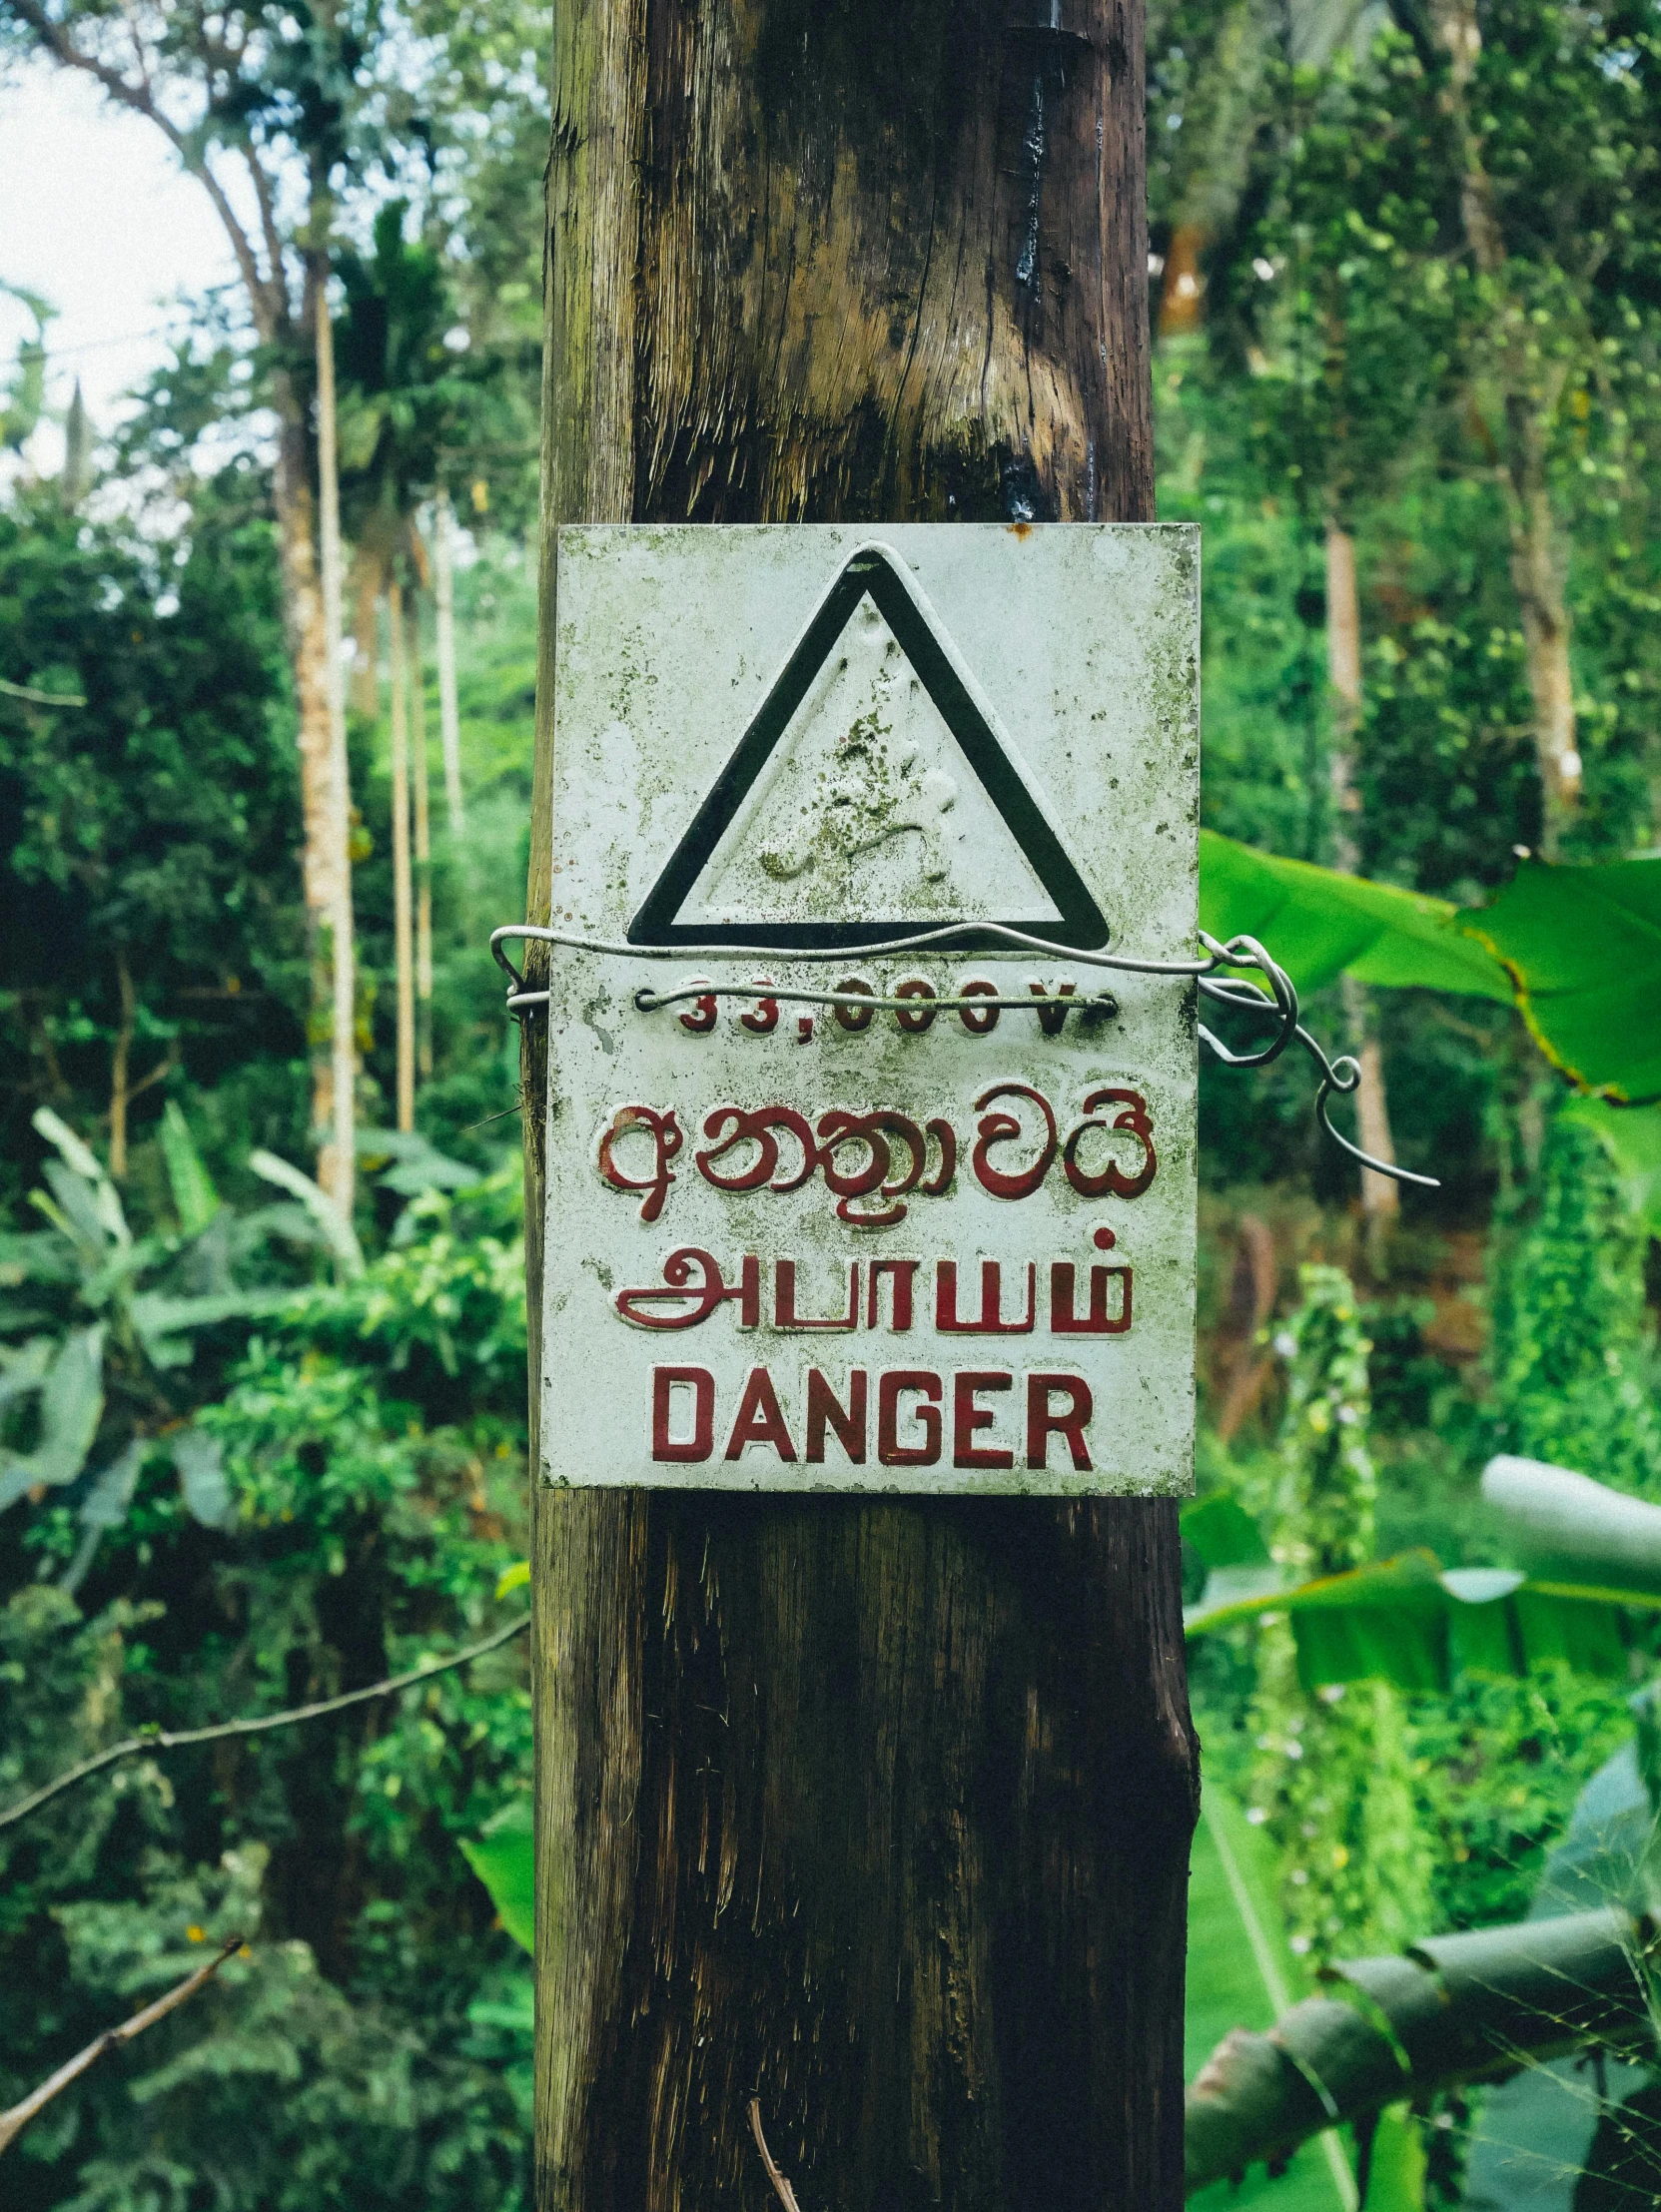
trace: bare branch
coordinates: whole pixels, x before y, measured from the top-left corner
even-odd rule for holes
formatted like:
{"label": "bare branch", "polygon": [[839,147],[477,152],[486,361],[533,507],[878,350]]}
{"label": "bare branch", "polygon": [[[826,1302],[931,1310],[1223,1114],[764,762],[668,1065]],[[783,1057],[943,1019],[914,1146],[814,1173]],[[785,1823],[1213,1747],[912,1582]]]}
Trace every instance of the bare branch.
{"label": "bare branch", "polygon": [[241,149],[255,189],[272,284],[282,292],[286,311],[288,304],[288,281],[281,236],[277,226],[275,206],[270,182],[252,146],[245,146]]}
{"label": "bare branch", "polygon": [[769,2150],[763,2131],[758,2096],[749,2100],[748,2111],[752,2132],[760,2153],[770,2182],[785,2212],[800,2212],[798,2201],[791,2186],[777,2166]]}
{"label": "bare branch", "polygon": [[17,684],[0,677],[0,694],[34,704],[53,707],[72,708],[83,708],[88,704],[84,695],[51,693],[26,685]]}
{"label": "bare branch", "polygon": [[109,2050],[132,2039],[191,1997],[215,1975],[225,1960],[244,1945],[241,1934],[226,1939],[219,1952],[168,1992],[118,2026],[102,2033],[21,2101],[0,2115],[0,2155],[34,2116]]}
{"label": "bare branch", "polygon": [[[276,338],[280,319],[277,304],[263,280],[249,240],[204,154],[193,149],[187,137],[155,101],[147,71],[141,71],[141,83],[134,85],[119,69],[77,46],[67,31],[39,0],[4,0],[5,9],[32,32],[43,48],[59,65],[91,76],[114,102],[152,121],[168,140],[185,170],[203,184],[224,227],[248,292],[257,329],[266,342]],[[286,315],[286,293],[281,304]]]}
{"label": "bare branch", "polygon": [[157,1732],[125,1740],[65,1771],[46,1785],[0,1813],[0,1830],[21,1821],[67,1790],[111,1766],[130,1758],[226,1739],[257,1735],[327,1716],[382,1697],[391,1696],[466,1664],[506,1644],[529,1627],[531,1615],[526,1614],[484,1640],[441,1661],[433,1662],[340,1696],[270,1715],[249,1717],[191,1731]]}

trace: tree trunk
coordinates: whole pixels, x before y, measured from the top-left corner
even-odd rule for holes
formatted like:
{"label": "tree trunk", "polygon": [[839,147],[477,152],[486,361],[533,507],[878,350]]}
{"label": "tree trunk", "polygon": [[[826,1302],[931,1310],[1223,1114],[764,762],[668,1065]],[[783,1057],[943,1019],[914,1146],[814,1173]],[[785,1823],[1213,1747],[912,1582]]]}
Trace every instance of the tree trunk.
{"label": "tree trunk", "polygon": [[395,575],[388,583],[391,675],[391,750],[392,850],[394,883],[396,999],[397,1003],[396,1098],[397,1128],[402,1131],[413,1131],[415,1064],[413,890],[411,856],[409,726],[407,707],[407,665],[402,584]]}
{"label": "tree trunk", "polygon": [[318,388],[318,464],[325,691],[329,724],[327,836],[331,852],[333,904],[330,916],[330,1115],[327,1140],[320,1148],[319,1180],[350,1223],[354,1202],[356,1158],[355,1102],[357,1062],[356,976],[351,868],[351,797],[346,738],[344,671],[342,662],[344,585],[336,437],[336,403],[332,325],[327,303],[327,265],[315,278],[315,334]]}
{"label": "tree trunk", "polygon": [[[1183,2198],[1182,2020],[1187,1869],[1198,1783],[1184,1672],[1176,1505],[1170,1501],[896,1500],[536,1489],[534,1520],[538,1780],[537,2166],[543,2212],[754,2212],[777,2202],[746,2118],[755,2093],[773,2155],[804,2203],[840,2212],[923,2207],[1173,2212]],[[575,0],[555,17],[543,481],[547,533],[562,520],[1146,519],[1153,511],[1140,7],[1135,0],[1041,0],[1028,24],[983,1]],[[532,1377],[540,1376],[544,1024],[524,1038]],[[547,917],[552,564],[546,548],[529,913]]]}
{"label": "tree trunk", "polygon": [[1511,550],[1510,571],[1519,606],[1533,716],[1533,737],[1542,798],[1541,853],[1554,860],[1581,793],[1582,765],[1577,744],[1570,655],[1571,623],[1564,587],[1564,567],[1546,474],[1548,428],[1561,392],[1562,369],[1538,363],[1536,337],[1524,306],[1509,293],[1506,281],[1506,252],[1492,184],[1470,110],[1469,89],[1482,50],[1475,0],[1433,0],[1437,35],[1449,58],[1446,102],[1459,146],[1462,223],[1472,258],[1487,290],[1483,304],[1495,377],[1502,399],[1500,487],[1504,496]]}
{"label": "tree trunk", "polygon": [[453,600],[452,513],[447,490],[439,492],[434,511],[435,637],[442,759],[448,825],[451,835],[459,835],[465,825],[459,756],[459,731]]}
{"label": "tree trunk", "polygon": [[[1329,517],[1325,537],[1325,587],[1328,681],[1332,699],[1333,741],[1330,762],[1330,780],[1334,809],[1333,855],[1336,867],[1358,874],[1360,857],[1356,833],[1361,801],[1354,780],[1354,749],[1362,708],[1359,605],[1353,538]],[[1375,1011],[1366,988],[1346,974],[1341,986],[1351,1048],[1361,1073],[1355,1096],[1359,1142],[1367,1152],[1394,1165],[1395,1160]],[[1382,1256],[1377,1247],[1381,1236],[1399,1215],[1399,1187],[1390,1177],[1360,1169],[1363,1214],[1375,1269]]]}
{"label": "tree trunk", "polygon": [[413,591],[409,609],[408,632],[411,727],[414,768],[414,843],[415,914],[416,1066],[420,1081],[430,1081],[433,1073],[432,1022],[432,991],[433,983],[429,784],[419,598]]}
{"label": "tree trunk", "polygon": [[296,691],[302,803],[302,878],[311,972],[311,1004],[307,1027],[311,1062],[313,1134],[321,1155],[334,1125],[334,921],[343,903],[342,876],[351,864],[340,834],[335,798],[334,744],[328,677],[328,644],[316,538],[317,517],[302,404],[287,374],[279,369],[274,377],[278,432],[274,487],[286,628]]}
{"label": "tree trunk", "polygon": [[378,669],[378,618],[385,571],[385,561],[362,543],[355,548],[353,564],[354,650],[350,701],[355,712],[368,722],[378,720],[380,708]]}
{"label": "tree trunk", "polygon": [[1581,783],[1570,655],[1571,618],[1568,611],[1556,528],[1547,487],[1542,427],[1525,401],[1508,397],[1507,506],[1511,546],[1510,571],[1518,599],[1534,722],[1534,740],[1543,798],[1541,852],[1547,860],[1558,857],[1562,834],[1577,802]]}
{"label": "tree trunk", "polygon": [[112,1058],[109,1170],[113,1180],[125,1179],[128,1163],[128,1112],[130,1098],[130,1056],[136,1021],[136,1002],[130,967],[124,949],[118,949],[116,956],[120,1017]]}

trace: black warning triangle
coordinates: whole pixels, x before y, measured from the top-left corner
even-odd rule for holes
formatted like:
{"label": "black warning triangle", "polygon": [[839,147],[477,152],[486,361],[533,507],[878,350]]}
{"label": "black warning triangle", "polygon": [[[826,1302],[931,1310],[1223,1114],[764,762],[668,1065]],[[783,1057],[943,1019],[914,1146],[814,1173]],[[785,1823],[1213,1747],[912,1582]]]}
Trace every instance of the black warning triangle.
{"label": "black warning triangle", "polygon": [[[627,931],[629,943],[654,946],[777,945],[812,949],[873,944],[906,932],[906,924],[887,921],[817,920],[682,924],[678,918],[698,879],[860,603],[869,594],[903,649],[913,669],[1061,917],[1037,928],[1030,919],[1011,925],[1081,951],[1102,948],[1110,934],[1101,910],[884,548],[867,545],[848,559]],[[947,926],[933,918],[919,921],[918,929]]]}

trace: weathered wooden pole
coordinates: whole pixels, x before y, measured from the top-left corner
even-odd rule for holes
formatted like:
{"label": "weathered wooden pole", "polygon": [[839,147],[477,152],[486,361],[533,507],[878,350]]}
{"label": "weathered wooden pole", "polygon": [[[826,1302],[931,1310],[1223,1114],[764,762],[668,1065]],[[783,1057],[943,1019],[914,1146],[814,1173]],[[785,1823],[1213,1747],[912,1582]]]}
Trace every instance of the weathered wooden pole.
{"label": "weathered wooden pole", "polygon": [[[749,2129],[750,2097],[803,2204],[843,2212],[942,2205],[958,2212],[1173,2212],[1182,2200],[1182,2032],[1187,1871],[1198,1779],[1183,1669],[1177,1510],[1172,1500],[900,1500],[538,1488],[534,1516],[538,1773],[537,2167],[543,2212],[756,2212],[777,2201]],[[556,11],[548,238],[543,526],[567,521],[1148,520],[1153,512],[1140,0],[570,0]],[[539,1377],[546,1038],[526,1024],[525,1114],[533,1384]],[[551,560],[547,558],[529,919],[549,916]]]}

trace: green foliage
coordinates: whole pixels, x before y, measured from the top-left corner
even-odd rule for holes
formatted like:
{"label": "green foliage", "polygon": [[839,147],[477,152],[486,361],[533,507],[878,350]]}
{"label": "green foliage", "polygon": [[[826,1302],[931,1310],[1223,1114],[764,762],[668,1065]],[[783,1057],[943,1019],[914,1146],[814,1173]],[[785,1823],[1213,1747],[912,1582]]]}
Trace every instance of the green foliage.
{"label": "green foliage", "polygon": [[387,559],[399,553],[416,500],[465,463],[465,451],[487,425],[489,389],[500,364],[445,345],[457,318],[444,265],[436,250],[406,238],[409,203],[395,198],[376,211],[370,256],[345,251],[337,261],[347,300],[337,346],[343,520],[354,543]]}
{"label": "green foliage", "polygon": [[[92,1117],[108,1105],[113,1049],[126,1021],[133,1084],[178,1061],[195,1083],[210,1084],[233,1062],[302,1048],[291,1012],[301,950],[300,887],[292,853],[298,797],[271,531],[264,517],[222,509],[204,495],[187,537],[160,548],[131,525],[87,522],[44,493],[0,505],[0,674],[18,684],[85,698],[85,707],[44,707],[0,691],[0,1041],[19,1076],[0,1107],[0,1149],[14,1174],[37,1154],[27,1124],[35,1105]],[[123,973],[134,1005],[124,1017]]]}
{"label": "green foliage", "polygon": [[[84,1533],[66,1579],[73,1588],[88,1570],[103,1532],[122,1522],[147,1460],[171,1458],[187,1510],[209,1527],[223,1522],[229,1507],[218,1449],[210,1431],[185,1419],[225,1345],[227,1328],[290,1302],[294,1292],[270,1279],[248,1282],[249,1263],[275,1233],[306,1244],[315,1240],[306,1212],[273,1209],[240,1218],[221,1206],[177,1108],[167,1126],[167,1156],[180,1220],[196,1226],[134,1238],[116,1189],[93,1152],[44,1106],[35,1115],[36,1128],[62,1155],[45,1163],[46,1189],[30,1193],[47,1230],[0,1239],[0,1281],[24,1290],[25,1300],[0,1309],[0,1513],[27,1497],[60,1492],[73,1503]],[[49,1554],[65,1530],[59,1526],[33,1533]],[[190,1372],[204,1351],[203,1372]]]}
{"label": "green foliage", "polygon": [[[209,2200],[239,2212],[353,2201],[374,2208],[526,2203],[529,2021],[515,1947],[455,1845],[524,1799],[531,1761],[523,1653],[511,1647],[392,1702],[238,1744],[132,1763],[0,1838],[0,1978],[22,1995],[0,2017],[0,2103],[195,1961],[198,1941],[241,1930],[252,1951],[117,2067],[96,2069],[20,2139],[9,2160],[30,2205],[83,2204],[120,2212]],[[411,1200],[394,1242],[353,1277],[288,1292],[193,1426],[216,1447],[229,1509],[221,1527],[203,1529],[147,1461],[125,1519],[110,1528],[77,1595],[33,1579],[38,1560],[0,1520],[0,1803],[13,1799],[75,1758],[149,1723],[186,1727],[332,1694],[468,1643],[493,1622],[501,1570],[523,1554],[522,1260],[510,1178]]]}
{"label": "green foliage", "polygon": [[1432,1843],[1432,1925],[1461,1928],[1519,1919],[1528,1912],[1549,1846],[1563,1834],[1584,1781],[1633,1733],[1627,1680],[1598,1681],[1560,1661],[1543,1661],[1515,1682],[1465,1674],[1444,1696],[1413,1698],[1408,1707],[1417,1816]]}
{"label": "green foliage", "polygon": [[1287,1365],[1287,1400],[1279,1450],[1280,1477],[1273,1503],[1272,1557],[1288,1568],[1329,1575],[1366,1560],[1372,1549],[1376,1475],[1367,1442],[1370,1402],[1367,1360],[1372,1346],[1362,1331],[1352,1285],[1339,1268],[1307,1263],[1299,1270],[1300,1304],[1275,1338],[1274,1348]]}
{"label": "green foliage", "polygon": [[[1190,1886],[1188,1992],[1185,2026],[1185,2074],[1192,2082],[1225,2036],[1236,2027],[1264,2031],[1308,1989],[1304,1969],[1288,1946],[1275,1895],[1275,1863],[1262,1833],[1246,1822],[1239,1806],[1219,1786],[1208,1784],[1195,1840]],[[1350,2202],[1333,2164],[1347,2177],[1349,2163],[1334,2137],[1327,2136],[1297,2151],[1284,2174],[1271,2180],[1266,2172],[1247,2177],[1242,2186],[1222,2182],[1198,2193],[1199,2204],[1246,2204],[1263,2197],[1278,2212],[1346,2212]]]}
{"label": "green foliage", "polygon": [[[1294,1949],[1324,1961],[1342,1950],[1407,1940],[1425,1919],[1428,1878],[1426,1854],[1414,1823],[1405,1731],[1396,1694],[1383,1683],[1326,1686],[1311,1697],[1298,1678],[1298,1646],[1284,1616],[1266,1621],[1258,1635],[1255,1694],[1246,1726],[1254,1748],[1250,1819],[1264,1824],[1280,1850],[1282,1909]],[[1269,1550],[1277,1566],[1295,1577],[1333,1574],[1364,1561],[1371,1552],[1377,1477],[1367,1445],[1369,1344],[1360,1327],[1351,1285],[1340,1269],[1306,1264],[1298,1273],[1303,1300],[1275,1340],[1287,1367],[1287,1393],[1269,1521]]]}
{"label": "green foliage", "polygon": [[1601,1142],[1575,1120],[1558,1118],[1545,1141],[1537,1216],[1496,1254],[1492,1372],[1498,1431],[1509,1451],[1587,1472],[1618,1487],[1661,1497],[1661,1425],[1657,1421],[1652,1331],[1646,1314],[1643,1269],[1644,1240],[1627,1210],[1613,1166]]}
{"label": "green foliage", "polygon": [[1619,1108],[1600,1099],[1576,1095],[1559,1107],[1560,1117],[1590,1129],[1605,1146],[1621,1184],[1622,1194],[1631,1218],[1653,1237],[1661,1233],[1661,1107]]}

